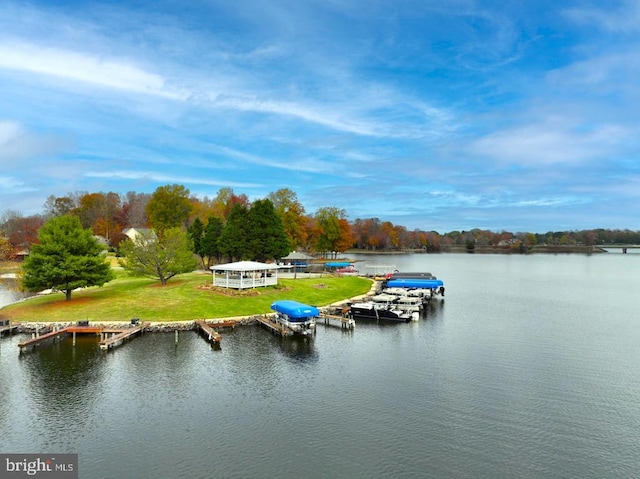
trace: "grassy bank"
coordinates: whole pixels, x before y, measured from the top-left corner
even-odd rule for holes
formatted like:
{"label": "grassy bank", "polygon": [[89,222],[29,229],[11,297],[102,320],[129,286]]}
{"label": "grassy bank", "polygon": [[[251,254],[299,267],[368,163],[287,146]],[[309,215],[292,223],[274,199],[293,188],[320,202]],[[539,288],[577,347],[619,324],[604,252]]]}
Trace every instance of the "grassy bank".
{"label": "grassy bank", "polygon": [[193,273],[175,277],[165,286],[161,286],[157,280],[121,276],[100,288],[91,288],[73,293],[71,301],[65,301],[63,294],[59,293],[33,298],[0,309],[0,318],[16,321],[58,321],[62,322],[83,320],[102,321],[121,321],[136,317],[146,321],[172,321],[246,316],[271,312],[270,305],[275,300],[290,299],[317,306],[322,306],[368,292],[371,285],[371,280],[352,276],[293,279],[280,279],[277,287],[259,288],[242,292],[211,288],[211,274]]}

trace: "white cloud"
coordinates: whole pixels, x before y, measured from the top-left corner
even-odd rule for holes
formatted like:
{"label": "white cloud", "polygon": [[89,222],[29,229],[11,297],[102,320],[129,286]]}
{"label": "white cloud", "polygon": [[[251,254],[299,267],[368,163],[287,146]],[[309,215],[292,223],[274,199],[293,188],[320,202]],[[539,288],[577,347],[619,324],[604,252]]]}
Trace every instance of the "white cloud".
{"label": "white cloud", "polygon": [[234,182],[224,179],[219,180],[202,177],[191,177],[175,175],[163,174],[155,172],[126,170],[115,170],[111,171],[86,171],[83,176],[90,178],[105,178],[117,180],[143,180],[161,183],[168,183],[193,184],[213,186],[244,187],[249,188],[260,187],[264,185],[254,183],[242,182]]}
{"label": "white cloud", "polygon": [[152,95],[173,99],[184,99],[185,95],[168,87],[165,79],[160,75],[148,72],[133,63],[124,59],[103,57],[92,54],[48,47],[20,41],[6,41],[0,42],[0,68],[22,71],[45,75],[50,75],[70,80],[82,82],[108,88]]}
{"label": "white cloud", "polygon": [[0,164],[7,168],[17,169],[26,167],[24,162],[39,157],[50,155],[55,153],[59,153],[68,146],[67,142],[59,138],[35,134],[27,131],[18,122],[6,121],[0,121]]}
{"label": "white cloud", "polygon": [[621,127],[605,125],[589,128],[577,126],[572,128],[569,120],[565,125],[557,119],[551,122],[535,124],[496,131],[483,137],[472,143],[468,149],[468,154],[476,154],[501,163],[516,164],[531,166],[537,165],[541,166],[557,164],[577,164],[590,161],[612,153],[612,147],[627,134]]}

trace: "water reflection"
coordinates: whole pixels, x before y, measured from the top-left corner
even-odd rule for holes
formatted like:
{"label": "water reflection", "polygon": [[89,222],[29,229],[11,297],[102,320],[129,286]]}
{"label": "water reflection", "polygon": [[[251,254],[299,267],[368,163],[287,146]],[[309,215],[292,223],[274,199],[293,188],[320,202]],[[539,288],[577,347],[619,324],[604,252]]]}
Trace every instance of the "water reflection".
{"label": "water reflection", "polygon": [[[55,444],[56,450],[74,452],[73,440],[65,433],[79,429],[89,433],[97,429],[97,425],[94,419],[94,411],[99,407],[104,373],[101,354],[98,346],[99,336],[77,336],[76,345],[70,337],[44,343],[22,354],[15,352],[19,356],[24,375],[23,391],[26,396],[16,412],[28,421],[27,428],[32,420],[44,430],[41,436],[43,441],[40,447],[47,449]],[[35,414],[27,412],[34,410]]]}
{"label": "water reflection", "polygon": [[18,279],[7,277],[0,277],[0,308],[7,305],[24,299],[33,295],[32,293],[20,291]]}

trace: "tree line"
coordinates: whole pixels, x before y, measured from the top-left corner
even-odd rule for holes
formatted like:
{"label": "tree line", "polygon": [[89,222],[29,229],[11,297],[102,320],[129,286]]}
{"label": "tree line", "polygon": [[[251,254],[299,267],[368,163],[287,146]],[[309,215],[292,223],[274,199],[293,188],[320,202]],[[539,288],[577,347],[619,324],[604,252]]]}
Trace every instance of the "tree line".
{"label": "tree line", "polygon": [[188,233],[194,249],[205,267],[223,260],[251,259],[266,260],[285,256],[288,251],[299,250],[330,255],[352,248],[371,251],[418,251],[433,252],[444,251],[453,246],[489,246],[515,249],[540,245],[640,244],[640,231],[600,229],[576,231],[549,231],[545,233],[496,231],[476,229],[443,233],[419,229],[409,230],[405,227],[375,218],[347,220],[346,211],[335,206],[321,208],[309,215],[292,189],[284,188],[271,193],[265,198],[251,202],[245,194],[237,194],[230,188],[221,188],[214,197],[196,198],[184,186],[175,184],[158,187],[152,194],[132,192],[122,195],[112,192],[80,192],[48,197],[41,214],[26,216],[15,210],[6,210],[0,218],[0,259],[7,259],[29,251],[38,241],[38,231],[49,219],[67,215],[77,217],[82,227],[103,238],[113,250],[118,251],[128,228],[143,228],[161,231],[176,227]]}

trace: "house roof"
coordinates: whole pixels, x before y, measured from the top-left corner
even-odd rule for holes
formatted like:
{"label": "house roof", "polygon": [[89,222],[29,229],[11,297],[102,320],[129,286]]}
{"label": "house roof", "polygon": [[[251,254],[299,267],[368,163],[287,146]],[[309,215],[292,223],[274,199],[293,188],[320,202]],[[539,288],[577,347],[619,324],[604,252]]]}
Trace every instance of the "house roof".
{"label": "house roof", "polygon": [[232,263],[222,264],[215,265],[210,267],[211,270],[218,271],[253,271],[270,270],[279,269],[279,265],[250,261],[241,261]]}

